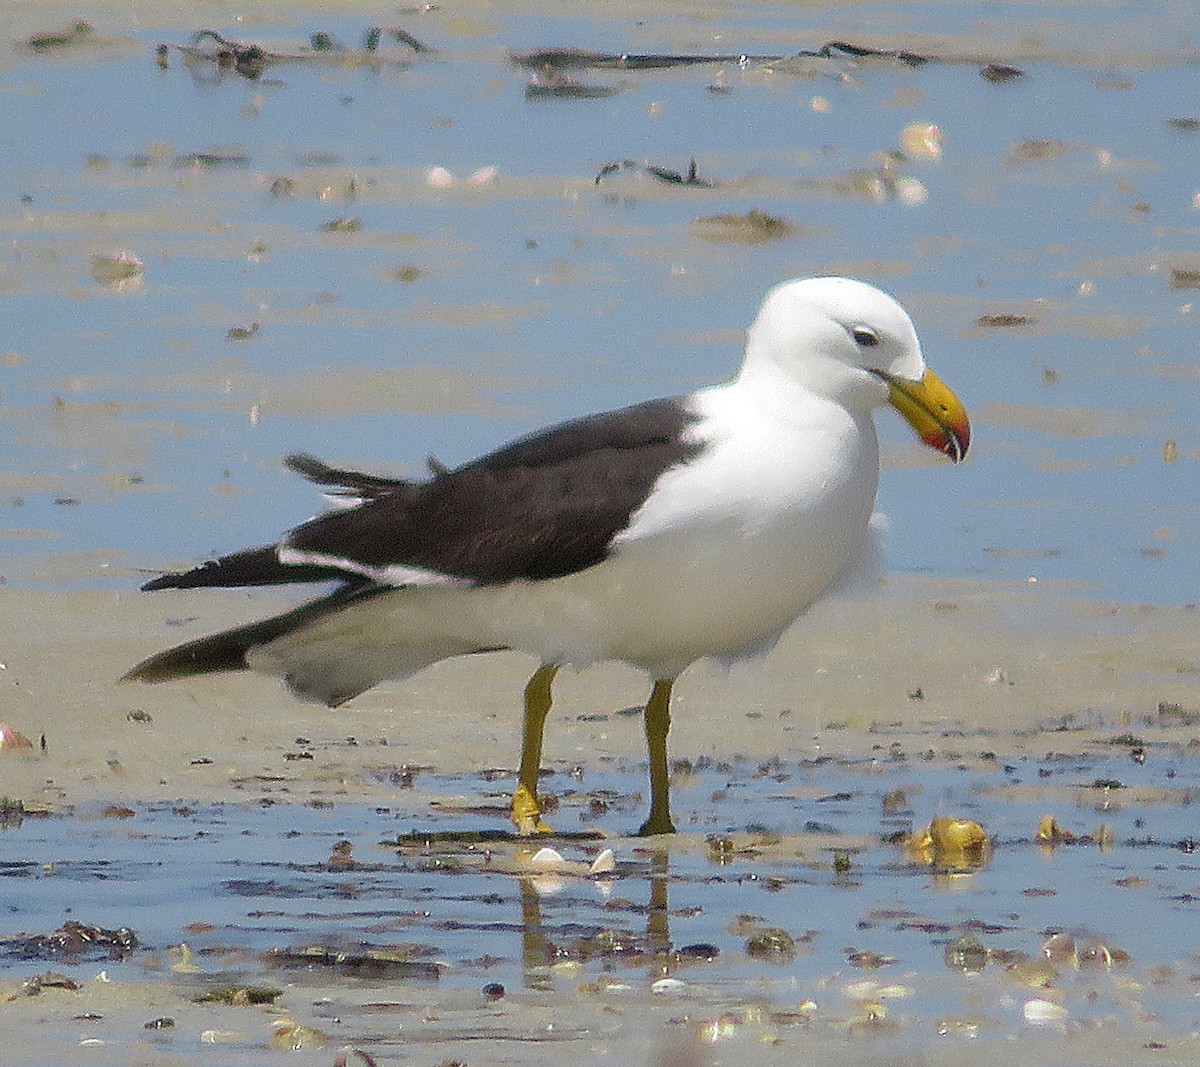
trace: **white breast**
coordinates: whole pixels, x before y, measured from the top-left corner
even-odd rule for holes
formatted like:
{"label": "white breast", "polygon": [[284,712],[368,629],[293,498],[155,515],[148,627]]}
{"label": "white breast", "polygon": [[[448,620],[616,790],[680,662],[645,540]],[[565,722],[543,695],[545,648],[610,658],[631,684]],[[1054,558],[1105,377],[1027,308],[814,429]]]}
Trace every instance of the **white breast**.
{"label": "white breast", "polygon": [[746,398],[730,386],[701,393],[696,400],[704,418],[697,430],[706,446],[696,461],[667,472],[616,543],[613,557],[593,568],[552,582],[515,583],[477,600],[480,624],[500,643],[534,652],[547,661],[583,665],[605,659],[622,659],[646,669],[657,677],[673,677],[698,657],[736,658],[771,645],[789,624],[819,598],[862,553],[878,481],[878,449],[871,418],[855,419],[840,405],[809,396],[800,410],[790,406],[782,422],[756,407],[747,412]]}

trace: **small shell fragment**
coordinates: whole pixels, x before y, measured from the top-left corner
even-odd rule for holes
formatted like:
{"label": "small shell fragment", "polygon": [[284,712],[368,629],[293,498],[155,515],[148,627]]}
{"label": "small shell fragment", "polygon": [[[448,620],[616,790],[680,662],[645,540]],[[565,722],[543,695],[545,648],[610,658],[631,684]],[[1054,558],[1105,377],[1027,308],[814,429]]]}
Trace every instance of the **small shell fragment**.
{"label": "small shell fragment", "polygon": [[1054,816],[1047,814],[1041,820],[1036,832],[1035,839],[1039,845],[1052,846],[1073,843],[1076,839],[1076,835],[1069,831],[1063,829],[1058,825]]}
{"label": "small shell fragment", "polygon": [[612,873],[616,869],[615,854],[611,848],[607,848],[599,853],[589,868],[589,872],[593,875]]}
{"label": "small shell fragment", "polygon": [[1044,999],[1036,998],[1025,1002],[1023,1009],[1023,1015],[1026,1021],[1037,1024],[1056,1022],[1066,1019],[1069,1013],[1066,1007]]}
{"label": "small shell fragment", "polygon": [[130,251],[120,250],[114,252],[98,254],[92,257],[90,268],[92,278],[101,285],[119,287],[144,274],[144,263]]}
{"label": "small shell fragment", "polygon": [[249,1039],[249,1035],[243,1032],[213,1029],[208,1029],[201,1032],[200,1041],[204,1044],[225,1044],[245,1041]]}
{"label": "small shell fragment", "polygon": [[497,167],[490,165],[479,168],[468,177],[465,182],[468,186],[481,186],[495,183],[499,177],[499,171]]}
{"label": "small shell fragment", "polygon": [[942,154],[943,134],[937,125],[929,123],[911,123],[901,131],[901,144],[905,152],[912,158],[924,160],[932,160],[940,158]]}
{"label": "small shell fragment", "polygon": [[24,735],[12,727],[0,723],[0,752],[8,752],[34,749],[33,743]]}
{"label": "small shell fragment", "polygon": [[289,1019],[281,1019],[277,1020],[269,1043],[272,1048],[288,1051],[295,1051],[303,1049],[320,1049],[326,1047],[329,1040],[328,1035],[318,1030],[303,1026]]}
{"label": "small shell fragment", "polygon": [[559,852],[549,847],[543,847],[529,859],[529,866],[540,870],[560,869],[567,866],[567,862]]}
{"label": "small shell fragment", "polygon": [[900,177],[894,183],[894,194],[898,202],[910,206],[920,206],[928,201],[928,189],[919,179],[908,177]]}

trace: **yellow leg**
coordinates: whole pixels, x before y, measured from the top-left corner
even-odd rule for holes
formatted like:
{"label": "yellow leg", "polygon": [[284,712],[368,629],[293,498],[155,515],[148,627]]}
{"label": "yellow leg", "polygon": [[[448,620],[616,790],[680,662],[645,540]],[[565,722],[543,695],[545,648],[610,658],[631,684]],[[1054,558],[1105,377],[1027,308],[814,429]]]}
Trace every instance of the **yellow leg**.
{"label": "yellow leg", "polygon": [[649,760],[650,800],[650,814],[639,830],[641,836],[676,833],[670,816],[669,777],[667,754],[667,737],[670,725],[670,714],[669,705],[672,686],[672,680],[656,680],[644,714]]}
{"label": "yellow leg", "polygon": [[533,675],[525,688],[524,701],[523,740],[518,782],[512,801],[511,818],[519,834],[526,836],[538,833],[552,832],[550,827],[541,819],[537,793],[545,721],[552,704],[552,683],[559,668],[554,665],[543,665]]}

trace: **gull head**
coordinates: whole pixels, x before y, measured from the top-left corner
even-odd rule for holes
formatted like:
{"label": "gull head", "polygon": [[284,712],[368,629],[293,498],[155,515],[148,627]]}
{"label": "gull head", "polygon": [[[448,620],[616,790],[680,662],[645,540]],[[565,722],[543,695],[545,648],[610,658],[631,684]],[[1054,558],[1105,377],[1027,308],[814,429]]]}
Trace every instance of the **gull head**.
{"label": "gull head", "polygon": [[909,315],[894,297],[862,281],[838,277],[821,277],[785,281],[769,291],[748,334],[743,377],[765,374],[779,384],[789,382],[838,402],[854,412],[865,412],[889,402],[908,422],[922,442],[958,461],[966,455],[971,432],[965,409],[953,392],[926,366],[917,334]]}

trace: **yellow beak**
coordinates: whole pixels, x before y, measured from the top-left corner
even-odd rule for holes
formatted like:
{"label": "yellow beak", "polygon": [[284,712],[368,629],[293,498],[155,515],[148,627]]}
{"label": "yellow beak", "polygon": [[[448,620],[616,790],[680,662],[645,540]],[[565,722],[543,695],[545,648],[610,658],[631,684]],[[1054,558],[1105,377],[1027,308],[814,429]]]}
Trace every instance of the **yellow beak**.
{"label": "yellow beak", "polygon": [[889,402],[910,425],[924,444],[949,456],[952,461],[959,462],[966,456],[970,442],[970,423],[964,407],[955,394],[937,376],[931,369],[927,369],[920,382],[911,382],[880,371],[875,371],[889,386]]}

